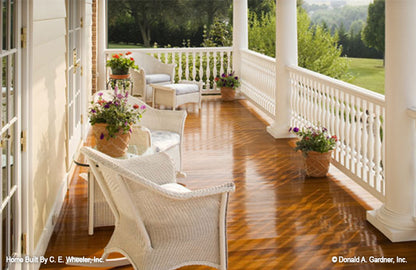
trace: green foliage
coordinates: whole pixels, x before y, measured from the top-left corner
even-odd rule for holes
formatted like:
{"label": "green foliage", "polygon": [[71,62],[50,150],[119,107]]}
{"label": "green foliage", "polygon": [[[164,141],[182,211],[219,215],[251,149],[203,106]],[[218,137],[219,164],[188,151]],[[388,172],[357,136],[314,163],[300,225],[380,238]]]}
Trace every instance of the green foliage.
{"label": "green foliage", "polygon": [[[310,27],[310,20],[306,12],[302,9],[298,8],[298,65],[335,78],[343,78],[348,77],[347,73],[348,63],[347,59],[340,57],[342,50],[337,44],[337,35],[331,36],[330,32],[321,26]],[[276,17],[274,12],[265,14],[264,12],[259,19],[254,12],[249,12],[249,48],[253,50],[275,58],[275,45]]]}
{"label": "green foliage", "polygon": [[347,59],[341,57],[342,48],[338,47],[337,44],[338,39],[337,35],[331,36],[331,34],[321,26],[310,27],[310,20],[306,12],[298,7],[298,65],[300,66],[337,79],[344,78],[347,76],[348,63]]}
{"label": "green foliage", "polygon": [[172,0],[168,1],[162,0],[108,0],[108,38],[110,43],[118,43],[122,42],[127,43],[142,44],[146,47],[150,47],[156,41],[163,46],[170,44],[174,46],[181,46],[183,40],[191,40],[193,46],[199,46],[202,41],[202,37],[203,25],[212,26],[215,17],[229,21],[229,17],[231,5],[231,0],[226,0],[222,1],[212,0],[203,1],[197,0]]}
{"label": "green foliage", "polygon": [[[109,101],[104,100],[101,92],[97,103],[91,102],[92,105],[89,111],[89,122],[93,125],[100,123],[106,123],[107,125],[108,135],[107,139],[116,137],[116,134],[121,130],[125,135],[127,132],[131,132],[131,126],[140,120],[145,109],[145,106],[140,107],[137,104],[132,107],[127,105],[127,101],[128,93],[124,94],[118,93],[116,88],[114,91],[113,99]],[[104,135],[103,133],[100,139],[104,139]]]}
{"label": "green foliage", "polygon": [[300,129],[297,127],[293,127],[289,131],[296,135],[300,137],[300,140],[296,142],[296,146],[295,149],[296,151],[300,150],[306,157],[309,151],[313,151],[321,153],[325,153],[335,148],[337,140],[337,138],[335,135],[329,136],[326,128],[322,127],[309,127]]}
{"label": "green foliage", "polygon": [[131,52],[127,52],[126,54],[121,53],[117,54],[113,54],[111,59],[107,60],[106,65],[106,66],[111,68],[114,75],[118,75],[127,74],[130,68],[134,69],[138,69],[138,68],[137,64],[136,66],[134,58],[127,56],[131,54]]}
{"label": "green foliage", "polygon": [[249,46],[250,49],[269,56],[275,57],[275,51],[276,29],[276,20],[275,11],[267,13],[262,13],[259,18],[255,12],[249,12],[249,30],[248,34]]}
{"label": "green foliage", "polygon": [[339,29],[342,23],[347,33],[349,32],[353,23],[358,20],[366,21],[367,17],[367,6],[349,6],[347,5],[340,8],[334,8],[330,9],[323,5],[324,8],[316,10],[311,13],[311,20],[312,24],[316,25],[321,24],[324,22],[328,25],[328,28],[332,30]]}
{"label": "green foliage", "polygon": [[217,87],[230,87],[234,89],[240,86],[240,82],[238,77],[233,72],[229,74],[224,73],[220,76],[216,76],[215,80]]}
{"label": "green foliage", "polygon": [[373,47],[380,52],[384,54],[385,44],[385,0],[377,0],[373,2],[375,3],[370,4],[368,8],[368,12],[367,23],[362,33],[362,38],[365,44],[370,47]]}
{"label": "green foliage", "polygon": [[213,26],[212,24],[210,28],[209,31],[205,25],[204,24],[204,29],[203,36],[204,40],[202,44],[200,45],[203,47],[215,47],[228,46],[232,46],[232,29],[230,24],[226,21],[222,21],[218,18],[215,18]]}

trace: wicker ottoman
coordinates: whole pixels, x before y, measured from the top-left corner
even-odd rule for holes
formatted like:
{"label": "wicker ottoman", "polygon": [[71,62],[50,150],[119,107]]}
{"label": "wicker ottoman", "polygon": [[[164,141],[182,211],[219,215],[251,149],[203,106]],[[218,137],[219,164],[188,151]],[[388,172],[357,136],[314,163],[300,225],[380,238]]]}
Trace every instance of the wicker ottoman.
{"label": "wicker ottoman", "polygon": [[194,82],[190,81],[180,81],[179,83],[159,85],[155,84],[150,84],[153,88],[153,108],[157,105],[162,105],[173,109],[174,110],[179,106],[186,103],[197,103],[200,110],[201,106],[201,95],[203,83]]}

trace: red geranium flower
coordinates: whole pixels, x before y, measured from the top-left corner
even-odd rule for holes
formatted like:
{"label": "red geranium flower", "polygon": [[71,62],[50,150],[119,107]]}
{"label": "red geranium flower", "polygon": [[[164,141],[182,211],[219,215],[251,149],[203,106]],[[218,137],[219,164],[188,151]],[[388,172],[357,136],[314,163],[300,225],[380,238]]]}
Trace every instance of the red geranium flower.
{"label": "red geranium flower", "polygon": [[133,107],[134,109],[138,109],[139,107],[139,105],[138,104],[134,104]]}
{"label": "red geranium flower", "polygon": [[130,57],[130,60],[134,61],[134,58]]}
{"label": "red geranium flower", "polygon": [[119,55],[115,54],[114,56],[113,54],[113,58],[115,58],[119,59]]}
{"label": "red geranium flower", "polygon": [[132,52],[127,52],[126,55],[128,55],[132,54]]}

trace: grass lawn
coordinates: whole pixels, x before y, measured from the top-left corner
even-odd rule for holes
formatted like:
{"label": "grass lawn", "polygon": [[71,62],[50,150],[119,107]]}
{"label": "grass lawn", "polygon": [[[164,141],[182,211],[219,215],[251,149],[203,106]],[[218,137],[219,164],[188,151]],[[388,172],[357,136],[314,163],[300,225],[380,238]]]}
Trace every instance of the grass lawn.
{"label": "grass lawn", "polygon": [[382,59],[376,59],[354,58],[348,58],[350,62],[349,72],[354,78],[348,81],[350,83],[379,93],[384,94],[385,90],[385,82],[384,80],[385,76],[385,72]]}
{"label": "grass lawn", "polygon": [[109,43],[108,46],[109,49],[129,49],[136,48],[134,49],[143,48],[143,47],[138,45],[132,44],[121,44]]}

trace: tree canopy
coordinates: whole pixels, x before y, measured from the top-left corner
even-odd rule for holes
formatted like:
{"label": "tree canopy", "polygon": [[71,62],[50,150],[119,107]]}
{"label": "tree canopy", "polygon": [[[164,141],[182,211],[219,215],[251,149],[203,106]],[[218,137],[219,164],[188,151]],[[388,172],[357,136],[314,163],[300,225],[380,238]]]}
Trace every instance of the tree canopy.
{"label": "tree canopy", "polygon": [[373,2],[375,3],[370,4],[368,8],[368,12],[367,23],[362,33],[362,38],[364,42],[367,46],[375,48],[378,51],[384,53],[385,47],[385,0],[377,0]]}

